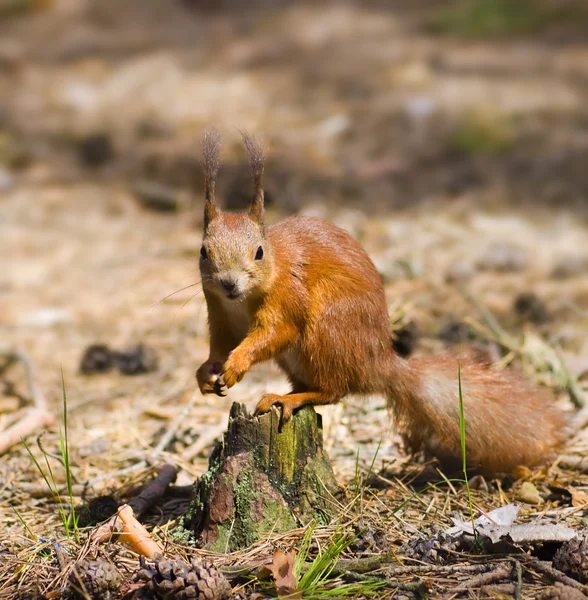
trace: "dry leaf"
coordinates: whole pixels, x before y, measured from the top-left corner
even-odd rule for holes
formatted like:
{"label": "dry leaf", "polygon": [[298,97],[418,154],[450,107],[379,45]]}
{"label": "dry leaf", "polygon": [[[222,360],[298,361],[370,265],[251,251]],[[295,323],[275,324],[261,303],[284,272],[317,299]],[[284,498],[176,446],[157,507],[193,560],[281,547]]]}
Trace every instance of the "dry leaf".
{"label": "dry leaf", "polygon": [[[488,539],[493,545],[502,541],[521,545],[545,542],[564,542],[577,537],[577,533],[572,529],[563,525],[539,521],[535,523],[514,525],[520,507],[512,503],[489,512],[475,519],[476,532],[482,537]],[[465,534],[473,535],[472,523],[452,518],[455,526],[445,532],[454,537],[459,537]]]}
{"label": "dry leaf", "polygon": [[[515,504],[512,503],[495,509],[475,519],[474,523],[477,529],[485,525],[490,526],[494,525],[503,526],[509,526],[513,524],[518,514],[520,507]],[[463,521],[455,518],[451,518],[455,526],[448,529],[446,533],[452,536],[458,537],[466,533],[473,536],[472,521]]]}
{"label": "dry leaf", "polygon": [[493,525],[483,525],[478,529],[478,533],[484,537],[487,537],[494,545],[501,541],[505,541],[520,545],[525,545],[546,542],[563,542],[568,541],[577,537],[577,533],[572,529],[563,525],[546,522],[536,522],[538,523],[523,524],[507,526]]}
{"label": "dry leaf", "polygon": [[294,572],[294,560],[295,554],[294,549],[287,553],[278,550],[273,553],[272,562],[265,567],[270,571],[274,579],[279,599],[286,596],[290,599],[295,600],[302,598],[302,591],[297,590],[297,584]]}

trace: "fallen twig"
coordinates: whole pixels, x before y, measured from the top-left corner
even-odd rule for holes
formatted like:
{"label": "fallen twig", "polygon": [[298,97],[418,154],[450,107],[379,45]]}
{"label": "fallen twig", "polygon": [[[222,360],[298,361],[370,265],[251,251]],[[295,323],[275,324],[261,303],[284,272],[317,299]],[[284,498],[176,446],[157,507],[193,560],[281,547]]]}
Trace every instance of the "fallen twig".
{"label": "fallen twig", "polygon": [[385,572],[388,577],[395,577],[403,575],[432,573],[451,574],[455,573],[457,574],[466,572],[469,573],[483,573],[495,567],[496,564],[481,564],[465,565],[461,564],[449,565],[411,565],[388,568],[385,569]]}
{"label": "fallen twig", "polygon": [[152,559],[156,553],[163,553],[162,548],[151,537],[149,533],[146,529],[135,517],[132,509],[127,503],[119,508],[116,516],[109,520],[106,524],[101,526],[95,533],[93,540],[98,543],[112,540],[113,537],[117,537],[138,553]]}
{"label": "fallen twig", "polygon": [[504,583],[502,584],[488,585],[480,588],[480,592],[484,593],[490,596],[494,597],[498,595],[511,596],[516,594],[516,588],[515,584],[511,583]]}
{"label": "fallen twig", "polygon": [[477,588],[495,583],[503,579],[510,577],[512,573],[512,568],[506,564],[501,564],[491,571],[483,573],[469,579],[453,589],[452,592],[459,592],[466,591],[473,588]]}
{"label": "fallen twig", "polygon": [[332,571],[333,576],[337,576],[344,573],[353,572],[357,574],[361,574],[371,572],[397,561],[392,556],[386,555],[381,556],[372,556],[363,558],[351,559],[341,559],[337,561]]}
{"label": "fallen twig", "polygon": [[[331,572],[331,576],[350,576],[354,574],[358,577],[368,573],[372,573],[379,577],[383,575],[388,578],[393,578],[404,575],[415,575],[431,573],[445,574],[484,573],[494,568],[505,565],[502,563],[466,565],[462,564],[450,565],[416,565],[391,567],[385,566],[394,560],[389,556],[377,556],[355,559],[339,559]],[[220,567],[224,575],[231,579],[242,577],[255,573],[260,567],[260,563],[253,563]],[[311,564],[307,562],[302,569],[303,573]]]}
{"label": "fallen twig", "polygon": [[124,541],[130,545],[138,552],[152,559],[155,552],[162,552],[161,548],[151,539],[148,532],[137,520],[134,515],[139,517],[160,500],[168,486],[175,480],[177,473],[177,468],[169,464],[164,464],[157,475],[142,491],[138,496],[119,509],[118,513],[97,529],[91,535],[91,539],[97,543],[101,543],[124,534]]}
{"label": "fallen twig", "polygon": [[178,470],[174,465],[168,464],[164,464],[160,469],[156,477],[150,482],[145,487],[137,496],[128,503],[131,507],[136,515],[140,517],[152,506],[156,504],[163,496],[169,485],[175,481]]}
{"label": "fallen twig", "polygon": [[[411,583],[407,583],[391,581],[386,578],[385,585],[386,587],[399,590],[411,592],[421,598],[427,591],[427,587],[425,582],[421,580]],[[339,576],[350,582],[359,582],[372,581],[378,577],[378,575],[370,575],[362,574],[352,571],[342,571]]]}
{"label": "fallen twig", "polygon": [[522,567],[520,562],[517,559],[515,562],[515,575],[516,579],[515,586],[515,600],[522,600]]}
{"label": "fallen twig", "polygon": [[166,492],[168,498],[191,498],[194,492],[194,484],[188,485],[176,486],[170,485]]}
{"label": "fallen twig", "polygon": [[[66,484],[61,485],[55,489],[52,489],[45,484],[39,484],[27,482],[19,482],[17,487],[12,490],[14,494],[21,492],[24,493],[33,498],[47,498],[53,501],[63,501],[58,497],[62,496],[69,501],[70,492]],[[78,484],[72,485],[71,494],[74,497],[83,497],[87,490],[86,486]]]}
{"label": "fallen twig", "polygon": [[525,562],[525,567],[529,569],[533,569],[549,577],[555,581],[582,591],[585,591],[585,586],[556,569],[548,562],[532,558]]}
{"label": "fallen twig", "polygon": [[55,423],[55,418],[47,409],[44,395],[39,385],[35,366],[27,353],[21,349],[0,349],[0,354],[9,361],[16,361],[23,365],[27,376],[29,390],[33,406],[27,409],[21,419],[2,432],[0,432],[0,456],[4,453],[30,435]]}

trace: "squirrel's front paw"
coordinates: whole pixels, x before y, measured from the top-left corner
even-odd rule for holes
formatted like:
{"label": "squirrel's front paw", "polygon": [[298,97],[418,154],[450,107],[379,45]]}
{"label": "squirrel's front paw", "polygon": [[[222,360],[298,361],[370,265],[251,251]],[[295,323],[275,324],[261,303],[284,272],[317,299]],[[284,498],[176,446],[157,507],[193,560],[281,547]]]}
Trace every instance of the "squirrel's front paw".
{"label": "squirrel's front paw", "polygon": [[289,420],[292,416],[293,409],[288,402],[288,398],[280,395],[268,393],[263,395],[263,396],[256,406],[254,414],[260,414],[269,412],[272,407],[273,406],[278,404],[282,406],[282,412],[281,421],[284,422]]}
{"label": "squirrel's front paw", "polygon": [[242,380],[245,374],[250,368],[250,363],[243,355],[238,352],[233,351],[229,356],[222,370],[221,379],[222,383],[229,389]]}
{"label": "squirrel's front paw", "polygon": [[226,390],[221,379],[222,365],[221,361],[207,361],[199,367],[196,373],[196,376],[199,387],[202,394],[209,394],[214,393],[222,397],[226,396]]}

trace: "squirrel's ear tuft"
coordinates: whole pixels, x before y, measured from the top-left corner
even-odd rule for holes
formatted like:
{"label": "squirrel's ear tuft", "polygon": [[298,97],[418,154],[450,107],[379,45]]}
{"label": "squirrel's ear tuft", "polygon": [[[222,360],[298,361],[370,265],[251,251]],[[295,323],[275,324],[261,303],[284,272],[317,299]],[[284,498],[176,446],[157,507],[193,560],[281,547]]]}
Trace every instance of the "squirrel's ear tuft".
{"label": "squirrel's ear tuft", "polygon": [[246,151],[254,182],[254,195],[252,203],[249,209],[249,215],[261,224],[263,221],[264,209],[264,199],[263,180],[264,164],[265,158],[261,139],[251,135],[245,131],[240,131]]}
{"label": "squirrel's ear tuft", "polygon": [[207,228],[210,221],[214,219],[220,212],[216,204],[215,191],[216,178],[220,167],[220,159],[221,137],[220,133],[215,128],[204,130],[202,138],[202,155],[201,164],[204,176],[205,196],[204,219],[204,227]]}

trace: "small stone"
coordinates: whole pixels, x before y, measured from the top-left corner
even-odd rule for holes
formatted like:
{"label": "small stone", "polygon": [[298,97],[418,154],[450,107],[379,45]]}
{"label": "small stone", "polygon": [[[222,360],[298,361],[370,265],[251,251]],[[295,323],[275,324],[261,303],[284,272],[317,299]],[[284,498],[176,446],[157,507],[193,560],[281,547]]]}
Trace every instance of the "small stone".
{"label": "small stone", "polygon": [[542,504],[544,501],[536,487],[533,483],[529,482],[524,482],[520,487],[517,493],[517,499],[528,504],[537,505]]}

